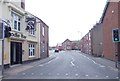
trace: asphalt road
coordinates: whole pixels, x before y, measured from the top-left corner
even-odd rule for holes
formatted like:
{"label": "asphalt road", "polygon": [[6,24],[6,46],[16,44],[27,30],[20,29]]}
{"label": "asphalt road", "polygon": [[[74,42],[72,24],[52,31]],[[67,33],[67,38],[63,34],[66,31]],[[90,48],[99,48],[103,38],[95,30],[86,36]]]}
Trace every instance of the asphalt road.
{"label": "asphalt road", "polygon": [[[54,56],[55,58],[49,61],[44,63],[40,63],[40,61],[37,61],[33,64],[29,65],[26,69],[19,71],[21,69],[18,69],[18,72],[14,74],[7,76],[4,77],[7,79],[118,79],[118,70],[115,68],[111,68],[105,65],[98,63],[95,61],[89,56],[87,56],[77,51],[63,51],[58,53],[50,52],[52,58]],[[31,68],[28,68],[29,67]]]}

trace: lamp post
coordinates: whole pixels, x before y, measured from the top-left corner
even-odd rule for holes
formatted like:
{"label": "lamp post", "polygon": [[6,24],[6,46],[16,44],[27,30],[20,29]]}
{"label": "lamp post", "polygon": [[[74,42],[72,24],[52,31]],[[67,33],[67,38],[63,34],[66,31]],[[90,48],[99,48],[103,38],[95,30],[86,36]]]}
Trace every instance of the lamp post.
{"label": "lamp post", "polygon": [[1,78],[3,78],[4,72],[4,24],[2,20],[0,20],[0,24],[1,32],[1,38],[0,38],[2,41],[2,56],[1,54],[2,59],[1,68],[2,72],[0,73],[2,73]]}
{"label": "lamp post", "polygon": [[2,24],[2,77],[3,79],[4,71],[4,24]]}
{"label": "lamp post", "polygon": [[4,45],[5,33],[4,32],[5,28],[4,27],[5,25],[10,26],[9,22],[7,20],[7,22],[4,20],[0,19],[0,24],[1,22],[0,26],[1,28],[1,32],[2,36],[1,34],[2,44],[2,67],[1,65],[2,69],[1,67],[2,71],[2,79],[4,76]]}

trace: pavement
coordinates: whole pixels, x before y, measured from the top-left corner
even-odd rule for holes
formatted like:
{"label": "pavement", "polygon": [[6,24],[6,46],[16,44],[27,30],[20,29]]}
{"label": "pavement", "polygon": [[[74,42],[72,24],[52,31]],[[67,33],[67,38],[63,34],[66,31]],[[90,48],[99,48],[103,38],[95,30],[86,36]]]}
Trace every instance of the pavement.
{"label": "pavement", "polygon": [[92,56],[82,53],[78,51],[62,51],[58,53],[54,53],[54,51],[50,51],[50,57],[42,60],[36,61],[31,63],[25,64],[14,66],[11,68],[5,70],[5,75],[7,75],[3,78],[8,79],[118,79],[118,68],[117,70],[114,66],[114,62],[112,61],[101,58],[92,57]]}
{"label": "pavement", "polygon": [[1,81],[2,77],[2,69],[0,65],[0,81]]}
{"label": "pavement", "polygon": [[0,76],[0,81],[2,80],[2,76]]}
{"label": "pavement", "polygon": [[39,64],[43,64],[48,62],[56,58],[54,57],[56,56],[50,56],[50,57],[40,60],[35,61],[30,63],[20,64],[13,66],[4,70],[4,77],[15,75],[26,70],[30,69]]}

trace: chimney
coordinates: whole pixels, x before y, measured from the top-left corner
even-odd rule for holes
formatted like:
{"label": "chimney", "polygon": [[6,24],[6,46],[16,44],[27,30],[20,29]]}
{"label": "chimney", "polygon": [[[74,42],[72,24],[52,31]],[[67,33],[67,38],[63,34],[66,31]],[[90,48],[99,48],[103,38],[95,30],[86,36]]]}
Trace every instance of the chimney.
{"label": "chimney", "polygon": [[21,0],[21,8],[25,9],[25,0]]}
{"label": "chimney", "polygon": [[21,7],[21,8],[25,9],[25,0],[4,0],[4,2],[10,2],[16,5],[17,6]]}

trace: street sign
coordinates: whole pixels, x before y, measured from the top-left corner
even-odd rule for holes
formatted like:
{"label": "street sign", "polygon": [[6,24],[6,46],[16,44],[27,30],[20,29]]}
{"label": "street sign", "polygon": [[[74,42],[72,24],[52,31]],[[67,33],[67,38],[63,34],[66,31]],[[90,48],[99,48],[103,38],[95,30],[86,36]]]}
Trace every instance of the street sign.
{"label": "street sign", "polygon": [[3,37],[3,23],[0,22],[0,39],[4,38]]}

